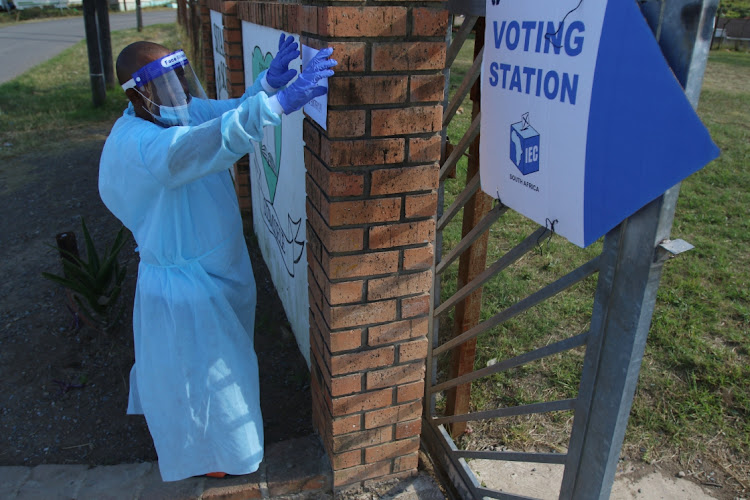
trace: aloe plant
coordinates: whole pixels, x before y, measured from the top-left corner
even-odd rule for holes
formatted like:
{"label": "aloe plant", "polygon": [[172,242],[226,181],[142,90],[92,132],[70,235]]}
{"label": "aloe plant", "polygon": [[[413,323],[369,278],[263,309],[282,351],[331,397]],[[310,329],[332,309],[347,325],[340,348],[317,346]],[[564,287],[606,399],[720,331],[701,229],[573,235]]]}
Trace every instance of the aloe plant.
{"label": "aloe plant", "polygon": [[119,317],[118,303],[126,273],[126,266],[121,266],[118,260],[118,255],[126,241],[124,227],[120,228],[112,245],[100,256],[97,252],[93,241],[83,218],[81,222],[86,248],[86,261],[69,251],[61,249],[58,250],[68,258],[61,259],[63,266],[63,276],[43,272],[42,276],[65,287],[84,320],[90,321],[95,327],[105,331],[116,323]]}

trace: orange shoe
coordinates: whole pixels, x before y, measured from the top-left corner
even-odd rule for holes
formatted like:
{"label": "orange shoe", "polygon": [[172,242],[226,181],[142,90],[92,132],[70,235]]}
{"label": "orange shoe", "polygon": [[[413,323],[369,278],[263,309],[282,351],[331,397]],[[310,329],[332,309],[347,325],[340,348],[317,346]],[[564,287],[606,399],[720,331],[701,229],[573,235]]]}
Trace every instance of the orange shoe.
{"label": "orange shoe", "polygon": [[211,473],[204,474],[207,476],[210,477],[218,478],[222,478],[226,476],[227,474],[223,472],[213,472]]}

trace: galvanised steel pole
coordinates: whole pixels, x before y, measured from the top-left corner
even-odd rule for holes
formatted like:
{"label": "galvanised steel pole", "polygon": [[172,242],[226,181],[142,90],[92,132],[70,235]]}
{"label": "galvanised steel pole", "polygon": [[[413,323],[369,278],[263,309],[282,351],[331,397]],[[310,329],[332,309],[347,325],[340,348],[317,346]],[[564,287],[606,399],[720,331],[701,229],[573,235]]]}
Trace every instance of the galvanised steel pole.
{"label": "galvanised steel pole", "polygon": [[[586,352],[578,401],[561,491],[560,498],[581,500],[609,498],[632,404],[665,258],[658,245],[669,238],[679,189],[677,185],[630,217],[606,236],[590,330],[591,338]],[[719,0],[663,0],[644,3],[642,9],[659,42],[663,52],[693,106],[697,106],[710,44],[712,24]]]}
{"label": "galvanised steel pole", "polygon": [[110,89],[114,89],[115,83],[114,69],[109,18],[109,0],[96,0],[96,10],[98,30],[99,44],[100,48],[106,87]]}
{"label": "galvanised steel pole", "polygon": [[88,54],[92,94],[94,107],[102,107],[106,99],[106,88],[99,43],[99,38],[96,17],[96,0],[83,0],[83,8],[86,39]]}

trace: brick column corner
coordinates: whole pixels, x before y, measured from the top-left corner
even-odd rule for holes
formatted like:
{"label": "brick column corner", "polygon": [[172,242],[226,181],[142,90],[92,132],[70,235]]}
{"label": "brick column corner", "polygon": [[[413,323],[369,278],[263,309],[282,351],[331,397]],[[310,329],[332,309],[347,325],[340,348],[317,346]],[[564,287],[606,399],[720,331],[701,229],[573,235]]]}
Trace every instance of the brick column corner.
{"label": "brick column corner", "polygon": [[339,62],[335,76],[329,79],[327,131],[308,119],[304,123],[307,205],[307,241],[311,327],[313,419],[332,461],[335,488],[368,480],[408,476],[417,472],[424,378],[437,203],[448,14],[439,2],[395,1],[385,5],[339,6],[308,1],[301,6],[300,25],[302,42],[315,48],[334,47],[334,56]]}

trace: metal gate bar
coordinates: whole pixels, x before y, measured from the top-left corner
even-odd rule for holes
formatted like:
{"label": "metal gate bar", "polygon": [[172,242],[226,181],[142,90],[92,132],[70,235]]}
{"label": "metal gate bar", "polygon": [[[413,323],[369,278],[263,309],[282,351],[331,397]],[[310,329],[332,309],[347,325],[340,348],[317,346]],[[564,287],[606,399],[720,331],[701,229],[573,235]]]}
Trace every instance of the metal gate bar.
{"label": "metal gate bar", "polygon": [[452,263],[479,238],[488,230],[490,226],[500,218],[508,209],[505,205],[498,204],[484,217],[480,221],[459,243],[436,267],[436,273],[440,276],[446,269]]}
{"label": "metal gate bar", "polygon": [[440,218],[437,225],[437,230],[442,231],[445,227],[453,218],[466,204],[478,190],[480,186],[480,179],[478,175],[475,175],[467,184],[465,188],[462,192]]}
{"label": "metal gate bar", "polygon": [[448,49],[446,56],[446,67],[450,68],[455,60],[461,48],[469,36],[480,16],[473,15],[475,16],[466,16],[459,30],[454,37]]}
{"label": "metal gate bar", "polygon": [[546,402],[529,404],[471,413],[455,415],[446,417],[434,417],[432,421],[436,424],[440,424],[456,422],[465,422],[489,419],[489,418],[506,417],[525,415],[536,413],[544,413],[556,411],[574,410],[576,399],[568,399],[563,400]]}
{"label": "metal gate bar", "polygon": [[567,454],[561,453],[534,453],[518,452],[496,451],[466,451],[460,450],[455,452],[456,456],[461,458],[484,459],[524,462],[528,462],[554,464],[564,464],[566,459]]}
{"label": "metal gate bar", "polygon": [[445,163],[441,168],[439,178],[442,182],[446,178],[448,174],[456,165],[461,156],[463,155],[470,145],[479,134],[480,128],[481,114],[478,114],[472,122],[469,128],[458,144],[451,153]]}
{"label": "metal gate bar", "polygon": [[593,259],[571,272],[521,300],[473,328],[455,337],[449,341],[433,350],[433,357],[450,349],[510,319],[532,307],[578,283],[598,271],[599,263],[599,255]]}
{"label": "metal gate bar", "polygon": [[484,51],[484,47],[482,47],[480,53],[472,65],[469,71],[465,76],[453,97],[452,100],[444,114],[443,127],[446,127],[450,122],[468,94],[471,88],[479,77],[481,73],[481,64]]}
{"label": "metal gate bar", "polygon": [[435,310],[434,314],[439,315],[473,292],[497,274],[516,262],[537,245],[540,240],[551,232],[546,228],[540,227],[515,247],[502,256],[483,272],[465,285],[452,296],[446,300]]}
{"label": "metal gate bar", "polygon": [[480,378],[498,373],[522,366],[529,363],[582,346],[587,342],[589,333],[587,332],[556,342],[518,356],[501,361],[493,365],[477,370],[473,372],[444,382],[428,388],[428,393],[435,393],[449,388],[467,383]]}

